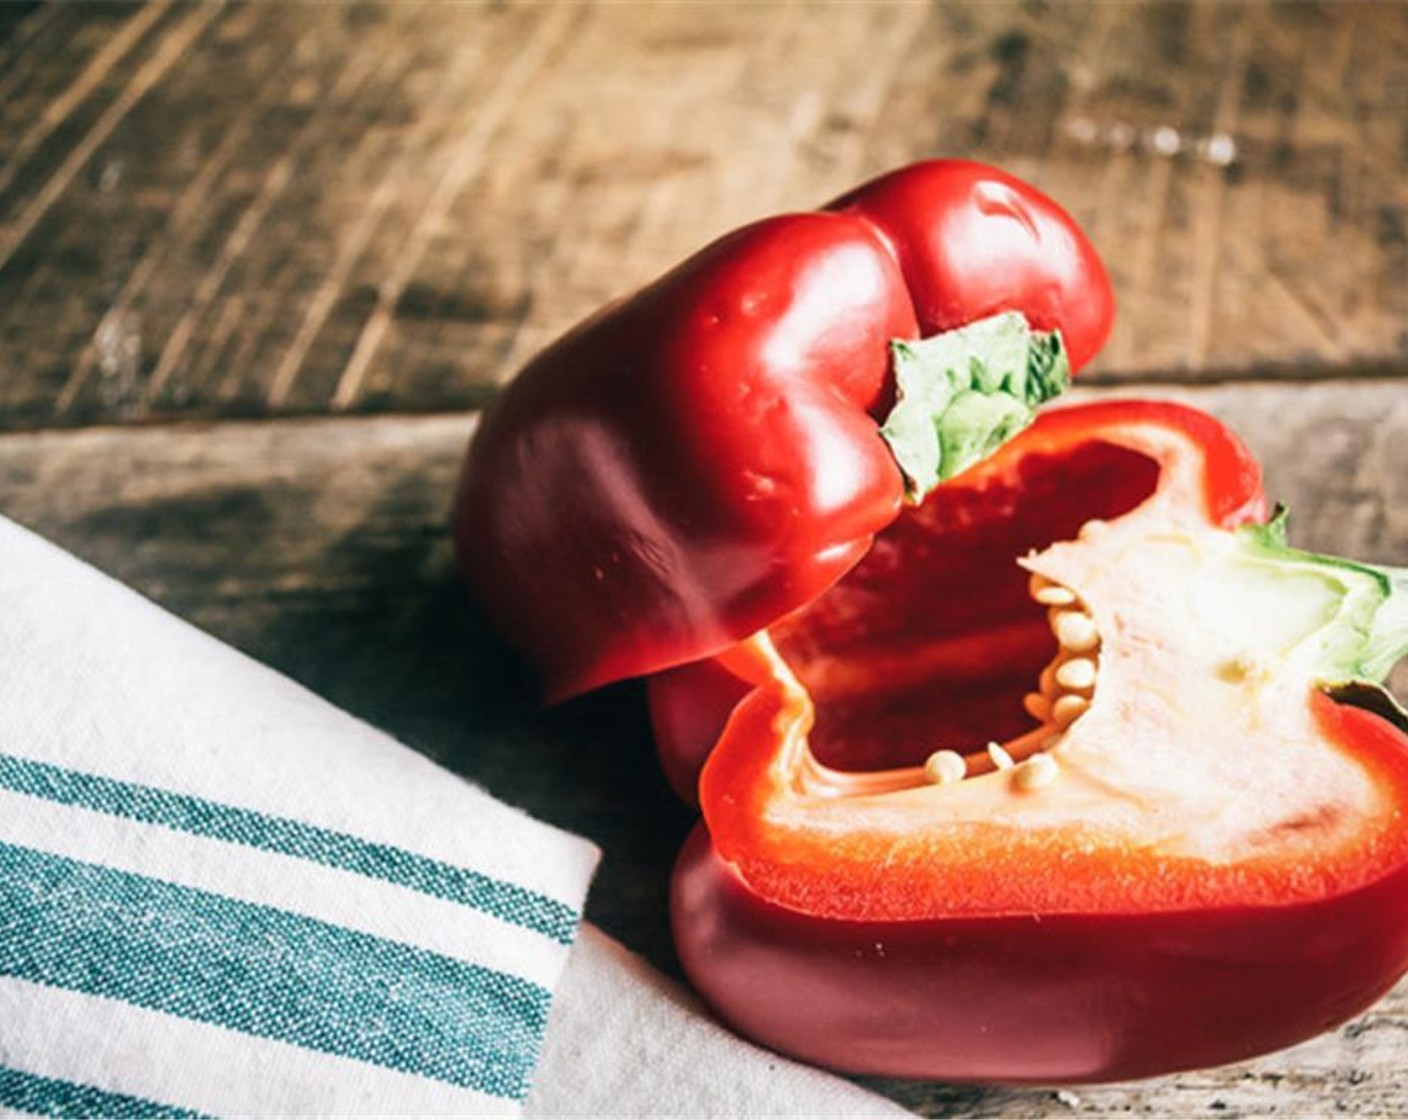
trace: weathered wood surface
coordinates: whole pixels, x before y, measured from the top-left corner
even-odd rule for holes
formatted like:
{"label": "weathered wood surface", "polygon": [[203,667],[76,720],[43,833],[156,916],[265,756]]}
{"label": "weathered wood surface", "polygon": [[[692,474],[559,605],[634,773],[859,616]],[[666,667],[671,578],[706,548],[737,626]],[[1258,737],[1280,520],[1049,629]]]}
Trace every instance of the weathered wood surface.
{"label": "weathered wood surface", "polygon": [[[549,713],[536,708],[531,681],[476,617],[452,575],[444,519],[472,407],[563,327],[734,225],[779,209],[809,206],[888,166],[939,153],[999,162],[1058,196],[1088,229],[1110,263],[1123,307],[1115,338],[1086,383],[1237,381],[1181,393],[1233,420],[1265,460],[1274,496],[1291,502],[1300,543],[1386,562],[1408,564],[1408,4],[1240,3],[709,5],[281,5],[155,0],[145,5],[0,4],[0,429],[47,429],[0,436],[0,507],[174,610],[538,815],[596,838],[608,854],[588,907],[592,918],[666,970],[675,970],[664,914],[667,867],[690,821],[655,773],[638,689],[625,685]],[[886,1083],[878,1087],[930,1116],[1408,1114],[1408,985],[1353,1025],[1301,1047],[1245,1066],[1063,1096]],[[88,424],[239,416],[270,421],[53,431]],[[449,415],[287,419],[324,414],[438,411]]]}
{"label": "weathered wood surface", "polygon": [[32,427],[160,417],[447,409],[473,405],[554,333],[731,226],[778,209],[813,205],[876,170],[935,153],[1001,162],[1064,200],[1105,250],[1123,302],[1121,323],[1097,374],[1109,379],[1394,372],[1408,355],[1408,7],[1395,4],[1042,4],[645,5],[194,4],[160,0],[144,6],[78,4],[8,7],[0,14],[0,427]]}
{"label": "weathered wood surface", "polygon": [[[444,523],[470,415],[352,418],[13,434],[0,438],[0,512],[30,525],[173,610],[537,815],[595,838],[607,853],[587,911],[601,925],[668,971],[675,968],[665,917],[668,866],[690,821],[656,774],[638,689],[625,685],[550,712],[536,707],[531,682],[478,620],[455,581]],[[1301,544],[1388,563],[1408,564],[1408,380],[1360,384],[1238,385],[1180,392],[1237,425],[1265,462],[1271,493],[1294,509],[1293,536]],[[927,1115],[1009,1117],[1076,1115],[1240,1116],[1408,1115],[1408,984],[1360,1020],[1292,1051],[1228,1069],[1056,1096],[1044,1091],[999,1091],[881,1082],[878,1088]],[[1408,697],[1408,674],[1400,673],[1395,687]]]}

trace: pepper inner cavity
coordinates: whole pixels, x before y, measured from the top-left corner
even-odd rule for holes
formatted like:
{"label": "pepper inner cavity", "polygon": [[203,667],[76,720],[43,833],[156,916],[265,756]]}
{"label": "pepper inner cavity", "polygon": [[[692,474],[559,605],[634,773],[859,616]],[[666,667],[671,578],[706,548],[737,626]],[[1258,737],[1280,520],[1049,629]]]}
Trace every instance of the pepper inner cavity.
{"label": "pepper inner cavity", "polygon": [[1059,763],[1048,752],[1059,743],[1066,730],[1090,708],[1098,678],[1100,636],[1091,614],[1073,590],[1035,573],[1027,587],[1032,600],[1047,609],[1048,620],[1058,651],[1039,676],[1037,689],[1024,697],[1023,707],[1039,726],[1007,743],[989,743],[985,750],[962,753],[944,747],[930,754],[923,767],[925,780],[941,786],[990,772],[1012,770],[1014,786],[1028,791],[1046,787],[1059,776]]}
{"label": "pepper inner cavity", "polygon": [[[1039,689],[1038,677],[1060,652],[1048,615],[1055,605],[1035,602],[1021,558],[1043,553],[1055,543],[1080,539],[1083,527],[1096,520],[1113,528],[1151,496],[1159,478],[1159,463],[1141,453],[1098,440],[1048,455],[1039,453],[977,469],[945,484],[878,535],[867,557],[832,589],[800,611],[770,627],[768,635],[815,705],[815,719],[807,745],[824,768],[855,776],[907,771],[911,787],[927,785],[922,768],[929,755],[944,747],[970,757],[987,772],[986,743],[1008,744],[1043,725],[1024,709],[1023,696]],[[1074,589],[1080,585],[1076,579],[1047,571]]]}
{"label": "pepper inner cavity", "polygon": [[1055,654],[1039,675],[1037,691],[1028,693],[1023,702],[1029,714],[1038,721],[1038,726],[1002,743],[991,741],[981,750],[942,748],[932,751],[921,766],[859,773],[834,770],[809,755],[804,765],[804,783],[814,794],[843,797],[872,796],[929,785],[946,786],[996,772],[1008,774],[1012,791],[1031,794],[1053,784],[1060,777],[1060,763],[1052,753],[1069,729],[1091,706],[1098,677],[1100,637],[1088,610],[1075,592],[1044,577],[1033,575],[1027,588],[1033,601],[1046,608],[1048,623],[1057,645]]}

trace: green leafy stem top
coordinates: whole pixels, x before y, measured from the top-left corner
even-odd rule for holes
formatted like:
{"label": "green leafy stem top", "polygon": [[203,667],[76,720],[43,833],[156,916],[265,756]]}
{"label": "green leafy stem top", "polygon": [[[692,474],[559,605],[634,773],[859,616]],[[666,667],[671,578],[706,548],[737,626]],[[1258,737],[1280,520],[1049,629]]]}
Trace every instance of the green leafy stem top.
{"label": "green leafy stem top", "polygon": [[1070,383],[1070,365],[1060,333],[1033,331],[1023,314],[1008,311],[920,341],[892,341],[891,346],[898,401],[880,429],[905,477],[907,499],[916,505],[935,487],[990,455],[1034,420],[1037,407],[1060,394]]}

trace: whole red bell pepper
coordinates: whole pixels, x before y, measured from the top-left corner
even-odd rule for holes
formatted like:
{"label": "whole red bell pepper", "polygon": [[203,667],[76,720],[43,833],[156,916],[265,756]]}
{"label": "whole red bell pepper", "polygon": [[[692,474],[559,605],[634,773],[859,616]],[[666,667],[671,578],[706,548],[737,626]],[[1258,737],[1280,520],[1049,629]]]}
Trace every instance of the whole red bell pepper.
{"label": "whole red bell pepper", "polygon": [[[1103,343],[1112,321],[1112,290],[1096,253],[1069,217],[1044,195],[1000,171],[962,161],[931,161],[881,177],[817,212],[769,218],[726,236],[633,296],[586,321],[530,362],[485,414],[467,456],[454,518],[458,553],[469,584],[498,627],[539,669],[551,699],[710,655],[815,598],[860,559],[905,500],[979,456],[1030,419],[1030,409],[1060,386],[1052,362],[1078,369]],[[932,366],[950,366],[898,414],[887,444],[879,428],[896,400],[895,365]],[[943,386],[942,446],[934,442],[935,425],[912,413],[932,407],[933,385]],[[974,328],[928,350],[889,346],[957,329]],[[1009,359],[1023,363],[1030,342],[1033,372],[1000,370]]]}
{"label": "whole red bell pepper", "polygon": [[1120,1079],[1237,1060],[1309,1037],[1364,1009],[1408,969],[1408,719],[1376,684],[1408,649],[1408,576],[1289,549],[1280,517],[1267,526],[1257,465],[1214,419],[1183,406],[1116,401],[1052,410],[990,458],[904,512],[837,586],[748,642],[650,682],[661,755],[680,785],[698,772],[703,821],[680,856],[673,886],[674,937],[688,976],[708,1002],[744,1034],[786,1053],[846,1071],[916,1077],[1053,1083]]}

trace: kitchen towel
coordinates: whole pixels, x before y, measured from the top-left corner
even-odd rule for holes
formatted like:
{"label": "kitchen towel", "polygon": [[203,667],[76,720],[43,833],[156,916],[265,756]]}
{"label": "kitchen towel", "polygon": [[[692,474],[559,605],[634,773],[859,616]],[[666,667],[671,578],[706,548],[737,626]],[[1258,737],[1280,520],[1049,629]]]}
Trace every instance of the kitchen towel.
{"label": "kitchen towel", "polygon": [[598,853],[593,845],[530,819],[245,657],[198,632],[18,527],[0,520],[0,1107],[35,1114],[139,1116],[374,1112],[516,1114],[522,1105]]}
{"label": "kitchen towel", "polygon": [[[583,898],[599,854],[590,843],[535,821],[177,619],[14,524],[0,518],[0,1113],[105,1116],[519,1113],[549,1035],[529,1110],[536,1115],[882,1115],[896,1111],[880,1098],[742,1043],[709,1021],[688,999],[595,929],[573,950]],[[551,1005],[566,965],[562,1003]]]}

